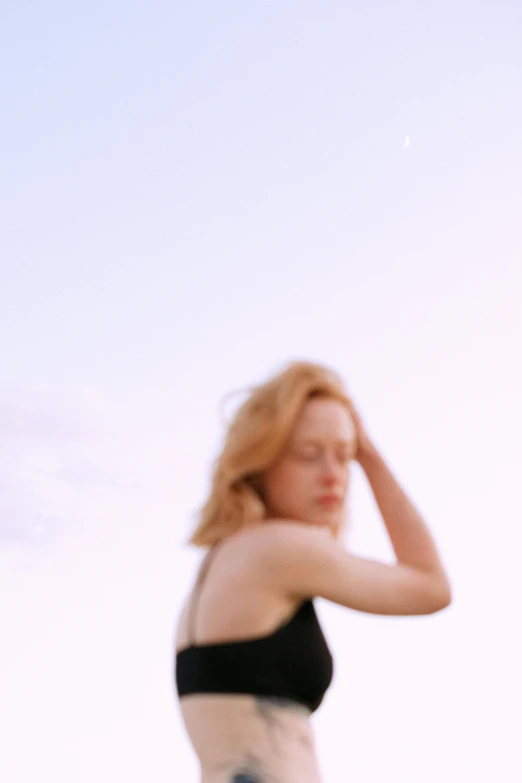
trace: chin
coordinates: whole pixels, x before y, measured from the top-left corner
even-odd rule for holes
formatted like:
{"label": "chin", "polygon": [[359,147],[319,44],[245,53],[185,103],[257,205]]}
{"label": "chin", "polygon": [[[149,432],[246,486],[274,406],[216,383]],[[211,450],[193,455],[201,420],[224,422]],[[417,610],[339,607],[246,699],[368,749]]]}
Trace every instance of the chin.
{"label": "chin", "polygon": [[338,526],[332,523],[322,522],[318,523],[314,523],[314,525],[318,530],[320,532],[326,536],[330,536],[336,538],[338,531]]}
{"label": "chin", "polygon": [[331,531],[333,532],[339,528],[342,524],[342,520],[340,519],[338,514],[327,514],[324,513],[309,515],[301,521],[325,530],[325,532]]}
{"label": "chin", "polygon": [[342,535],[345,525],[345,516],[344,512],[335,511],[331,513],[323,513],[315,515],[313,521],[310,519],[311,522],[321,528],[326,532],[330,533],[335,538],[336,538]]}

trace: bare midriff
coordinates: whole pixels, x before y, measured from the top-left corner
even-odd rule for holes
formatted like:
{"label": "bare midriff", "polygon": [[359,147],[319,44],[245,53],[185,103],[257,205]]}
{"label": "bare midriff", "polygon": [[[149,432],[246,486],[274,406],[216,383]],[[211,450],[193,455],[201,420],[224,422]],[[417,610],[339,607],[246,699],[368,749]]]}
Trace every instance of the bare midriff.
{"label": "bare midriff", "polygon": [[317,759],[309,709],[305,706],[288,700],[244,695],[195,694],[182,697],[179,703],[184,724],[201,767],[200,783],[322,783]]}

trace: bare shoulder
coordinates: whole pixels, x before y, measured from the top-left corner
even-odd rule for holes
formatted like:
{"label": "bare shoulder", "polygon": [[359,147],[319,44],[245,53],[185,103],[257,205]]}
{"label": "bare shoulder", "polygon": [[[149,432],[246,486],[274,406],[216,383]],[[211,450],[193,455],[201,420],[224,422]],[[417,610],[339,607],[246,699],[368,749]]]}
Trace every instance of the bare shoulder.
{"label": "bare shoulder", "polygon": [[247,582],[280,594],[282,598],[300,601],[301,595],[288,590],[283,582],[277,578],[285,564],[296,559],[306,560],[307,554],[317,550],[323,540],[330,538],[332,545],[340,548],[325,531],[302,522],[282,519],[270,519],[250,526],[228,537],[223,543],[223,555],[221,559],[223,573],[241,575]]}
{"label": "bare shoulder", "polygon": [[347,550],[342,543],[333,538],[328,529],[294,520],[280,519],[272,519],[258,525],[246,532],[245,543],[252,551],[254,555],[260,557],[276,555],[282,560],[294,560],[299,557],[314,556],[318,551],[335,555],[347,554]]}
{"label": "bare shoulder", "polygon": [[312,553],[323,544],[329,550],[347,551],[328,534],[327,530],[298,521],[283,519],[269,519],[248,528],[230,537],[226,543],[231,557],[240,552],[251,560],[251,564],[262,563],[268,567],[271,563],[270,556],[274,555],[278,557],[277,565],[289,558],[294,558],[298,555],[305,556],[307,552]]}
{"label": "bare shoulder", "polygon": [[335,543],[333,538],[328,534],[327,530],[305,523],[288,519],[276,518],[278,519],[267,519],[262,522],[251,526],[230,537],[231,543],[235,539],[238,545],[254,552],[259,551],[259,547],[265,545],[269,547],[276,544],[292,544],[300,541],[304,543],[327,539]]}
{"label": "bare shoulder", "polygon": [[243,563],[264,582],[282,595],[295,601],[316,595],[310,592],[311,584],[299,576],[299,569],[304,573],[314,566],[324,565],[336,558],[342,559],[342,553],[346,553],[344,547],[329,535],[328,530],[297,521],[282,519],[270,519],[253,526],[230,539],[229,556],[233,558],[241,553]]}

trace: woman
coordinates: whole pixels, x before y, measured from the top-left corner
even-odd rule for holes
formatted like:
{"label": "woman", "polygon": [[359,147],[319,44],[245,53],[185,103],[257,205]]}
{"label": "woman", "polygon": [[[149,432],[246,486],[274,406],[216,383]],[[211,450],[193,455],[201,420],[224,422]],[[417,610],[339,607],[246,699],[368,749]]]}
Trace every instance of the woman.
{"label": "woman", "polygon": [[[209,548],[194,586],[181,613],[176,636],[176,680],[182,718],[201,767],[201,783],[322,783],[309,716],[318,708],[333,678],[333,660],[314,610],[313,598],[318,596],[348,608],[374,614],[405,615],[434,613],[450,605],[451,588],[427,526],[394,478],[365,429],[337,373],[315,363],[295,362],[264,384],[256,387],[235,415],[215,467],[210,494],[189,544]],[[359,462],[368,479],[395,552],[396,563],[391,565],[351,555],[342,544],[351,460]]]}

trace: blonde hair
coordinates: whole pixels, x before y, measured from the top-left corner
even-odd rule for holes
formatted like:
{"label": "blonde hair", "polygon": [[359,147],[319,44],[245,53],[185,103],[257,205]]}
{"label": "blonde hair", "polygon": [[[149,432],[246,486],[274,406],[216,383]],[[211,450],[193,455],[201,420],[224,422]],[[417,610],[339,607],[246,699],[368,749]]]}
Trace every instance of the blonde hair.
{"label": "blonde hair", "polygon": [[[290,435],[297,418],[307,400],[317,397],[334,399],[344,404],[350,411],[351,403],[340,376],[328,367],[308,361],[294,361],[263,384],[251,388],[249,396],[236,412],[228,428],[223,449],[214,463],[210,493],[205,503],[197,513],[198,522],[187,543],[199,547],[211,546],[245,526],[263,519],[267,515],[262,493],[262,473],[275,462]],[[333,532],[336,538],[340,535],[340,527]]]}

